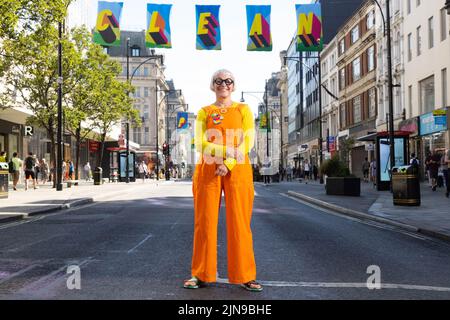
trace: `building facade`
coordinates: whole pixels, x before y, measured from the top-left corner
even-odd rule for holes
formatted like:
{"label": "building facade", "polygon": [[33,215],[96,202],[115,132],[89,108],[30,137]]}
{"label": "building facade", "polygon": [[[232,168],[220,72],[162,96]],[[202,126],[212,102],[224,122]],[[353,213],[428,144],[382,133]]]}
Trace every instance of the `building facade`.
{"label": "building facade", "polygon": [[375,4],[371,1],[366,1],[358,10],[340,29],[337,35],[338,57],[337,61],[339,82],[339,118],[340,122],[339,147],[348,139],[355,141],[351,146],[349,157],[342,155],[347,161],[351,172],[357,176],[362,176],[361,164],[366,157],[370,160],[373,154],[367,143],[357,139],[376,131],[377,108],[376,73],[377,62],[375,58],[377,49],[376,43],[375,12]]}
{"label": "building facade", "polygon": [[[121,31],[121,47],[105,47],[105,52],[122,65],[122,73],[119,77],[119,79],[126,82],[128,77],[135,90],[133,94],[134,100],[134,108],[139,111],[142,123],[140,127],[130,125],[130,140],[140,145],[139,154],[143,157],[146,162],[156,163],[157,151],[159,155],[160,166],[164,161],[162,151],[162,146],[164,142],[168,141],[167,123],[168,119],[166,115],[167,111],[167,99],[166,95],[170,88],[164,74],[164,57],[156,54],[145,46],[145,32],[125,31]],[[129,41],[129,70],[127,75],[127,38]],[[122,125],[122,133],[125,134],[125,129]]]}
{"label": "building facade", "polygon": [[[405,50],[405,104],[406,120],[399,125],[399,129],[409,129],[412,137],[409,146],[410,152],[415,152],[422,161],[426,158],[427,154],[437,149],[449,148],[449,136],[448,123],[450,100],[449,96],[450,88],[449,80],[450,64],[450,17],[445,7],[445,1],[415,1],[405,0],[403,5],[404,15],[404,31],[405,37],[403,43]],[[435,112],[441,112],[439,117]]]}
{"label": "building facade", "polygon": [[329,159],[337,152],[337,142],[336,138],[338,134],[339,105],[338,90],[338,74],[337,59],[338,55],[337,44],[337,38],[335,37],[324,49],[321,53],[321,69],[322,75],[321,79],[322,83],[322,137],[324,137],[322,149],[324,153],[324,159]]}

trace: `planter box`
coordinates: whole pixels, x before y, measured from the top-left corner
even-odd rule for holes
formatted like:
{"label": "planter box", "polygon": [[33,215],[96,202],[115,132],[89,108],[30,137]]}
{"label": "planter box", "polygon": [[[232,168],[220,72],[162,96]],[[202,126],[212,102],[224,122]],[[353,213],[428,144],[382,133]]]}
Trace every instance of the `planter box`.
{"label": "planter box", "polygon": [[360,178],[350,177],[327,177],[326,182],[326,195],[334,195],[355,196],[360,196]]}

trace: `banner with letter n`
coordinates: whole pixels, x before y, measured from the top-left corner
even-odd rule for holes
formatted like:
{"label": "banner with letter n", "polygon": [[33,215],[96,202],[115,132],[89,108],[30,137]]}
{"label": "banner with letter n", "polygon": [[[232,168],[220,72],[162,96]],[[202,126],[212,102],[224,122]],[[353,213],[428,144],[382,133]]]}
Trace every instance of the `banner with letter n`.
{"label": "banner with letter n", "polygon": [[247,5],[246,8],[247,16],[248,36],[248,40],[247,51],[272,51],[272,41],[270,23],[271,5]]}
{"label": "banner with letter n", "polygon": [[121,14],[123,6],[123,2],[114,2],[98,1],[98,7],[97,22],[93,34],[93,41],[98,44],[105,46],[120,46],[120,22]]}
{"label": "banner with letter n", "polygon": [[171,38],[170,21],[171,4],[147,4],[147,29],[145,37],[146,47],[153,48],[172,48]]}
{"label": "banner with letter n", "polygon": [[320,3],[315,3],[317,4],[296,5],[297,22],[297,52],[301,52],[306,51],[312,52],[321,51],[323,48],[323,33],[322,22],[321,7]]}
{"label": "banner with letter n", "polygon": [[188,129],[188,113],[186,112],[178,112],[177,115],[177,131],[184,131]]}
{"label": "banner with letter n", "polygon": [[197,50],[221,50],[221,36],[219,19],[219,15],[220,5],[196,5],[196,18],[197,24],[196,47]]}

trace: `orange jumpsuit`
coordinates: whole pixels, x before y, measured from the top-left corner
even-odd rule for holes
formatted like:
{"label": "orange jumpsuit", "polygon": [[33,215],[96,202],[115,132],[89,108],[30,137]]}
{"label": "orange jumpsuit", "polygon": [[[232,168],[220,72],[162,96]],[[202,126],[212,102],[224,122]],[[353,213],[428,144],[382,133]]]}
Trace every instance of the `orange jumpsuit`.
{"label": "orange jumpsuit", "polygon": [[[250,226],[253,206],[254,192],[252,168],[248,156],[249,150],[253,147],[254,139],[254,125],[253,114],[247,105],[234,103],[230,108],[220,108],[213,105],[205,107],[197,115],[195,140],[197,149],[201,155],[196,167],[193,179],[193,188],[195,219],[192,265],[192,275],[205,282],[215,282],[217,269],[217,229],[222,190],[225,196],[227,234],[228,278],[230,283],[244,283],[256,279],[256,266],[254,256],[252,234]],[[233,159],[225,159],[226,150],[233,147],[239,149],[241,153],[245,155],[245,161],[237,162]],[[224,162],[230,171],[223,177],[214,175],[218,164]],[[229,134],[231,130],[235,129],[234,136]]]}

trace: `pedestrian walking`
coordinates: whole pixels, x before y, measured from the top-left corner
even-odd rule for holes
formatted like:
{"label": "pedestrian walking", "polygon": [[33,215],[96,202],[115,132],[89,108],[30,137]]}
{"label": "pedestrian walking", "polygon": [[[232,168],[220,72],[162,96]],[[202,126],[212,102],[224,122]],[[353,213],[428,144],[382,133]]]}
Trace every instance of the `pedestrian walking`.
{"label": "pedestrian walking", "polygon": [[89,162],[87,162],[84,166],[83,168],[85,179],[87,182],[91,180],[91,167]]}
{"label": "pedestrian walking", "polygon": [[425,169],[428,181],[429,186],[432,187],[432,180],[430,170],[431,157],[431,153],[429,152],[428,151],[427,156],[425,159]]}
{"label": "pedestrian walking", "polygon": [[73,162],[69,160],[68,163],[68,180],[74,180],[74,167]]}
{"label": "pedestrian walking", "polygon": [[34,157],[32,152],[29,152],[27,157],[25,158],[23,168],[24,168],[25,178],[25,190],[28,190],[28,180],[31,179],[33,184],[33,188],[37,190],[36,183],[36,178],[35,170],[36,162],[36,158]]}
{"label": "pedestrian walking", "polygon": [[48,164],[45,159],[46,158],[43,158],[40,163],[41,182],[42,184],[46,184],[49,178],[49,168]]}
{"label": "pedestrian walking", "polygon": [[[254,144],[254,138],[255,132],[253,114],[248,105],[233,102],[230,95],[234,89],[234,77],[229,71],[220,70],[213,74],[210,88],[216,93],[216,101],[209,106],[202,108],[197,115],[195,135],[196,148],[201,156],[197,164],[193,180],[193,186],[195,221],[191,274],[192,278],[184,282],[184,288],[197,289],[204,282],[215,282],[217,274],[217,227],[222,191],[225,195],[228,250],[228,279],[231,284],[240,284],[246,289],[252,291],[261,291],[263,286],[256,281],[256,265],[254,256],[252,234],[250,227],[254,196],[254,189],[252,175],[252,168],[248,154]],[[232,132],[233,141],[227,140]]]}
{"label": "pedestrian walking", "polygon": [[286,175],[287,181],[292,181],[292,177],[293,171],[291,165],[289,164],[286,169]]}
{"label": "pedestrian walking", "polygon": [[446,187],[446,197],[449,198],[450,192],[450,179],[449,174],[450,156],[450,149],[446,149],[443,157],[445,164],[443,164],[444,174],[445,181]]}
{"label": "pedestrian walking", "polygon": [[307,185],[309,178],[310,180],[310,163],[309,165],[308,160],[305,160],[303,168],[304,174],[305,182]]}
{"label": "pedestrian walking", "polygon": [[34,169],[35,175],[36,185],[40,184],[39,183],[39,179],[41,175],[40,163],[36,156],[37,155],[33,155],[33,156],[35,163]]}
{"label": "pedestrian walking", "polygon": [[14,152],[11,160],[9,163],[9,171],[11,175],[13,182],[13,190],[17,192],[17,185],[19,181],[20,175],[20,169],[21,169],[23,165],[23,161],[18,157],[18,153]]}
{"label": "pedestrian walking", "polygon": [[430,177],[431,178],[432,190],[436,192],[438,174],[440,163],[440,156],[437,152],[437,150],[434,150],[432,155],[430,156],[430,160],[428,161]]}
{"label": "pedestrian walking", "polygon": [[138,170],[139,176],[143,181],[144,182],[147,175],[147,167],[145,163],[145,161],[141,161],[138,166]]}
{"label": "pedestrian walking", "polygon": [[411,153],[410,161],[410,165],[414,165],[419,166],[420,164],[420,162],[418,158],[417,158],[415,153]]}
{"label": "pedestrian walking", "polygon": [[366,157],[362,164],[363,181],[365,182],[369,182],[369,177],[370,163],[368,162],[368,158]]}
{"label": "pedestrian walking", "polygon": [[370,168],[369,166],[371,180],[373,184],[373,186],[376,186],[377,182],[377,166],[376,159],[372,159],[372,160],[370,164]]}

